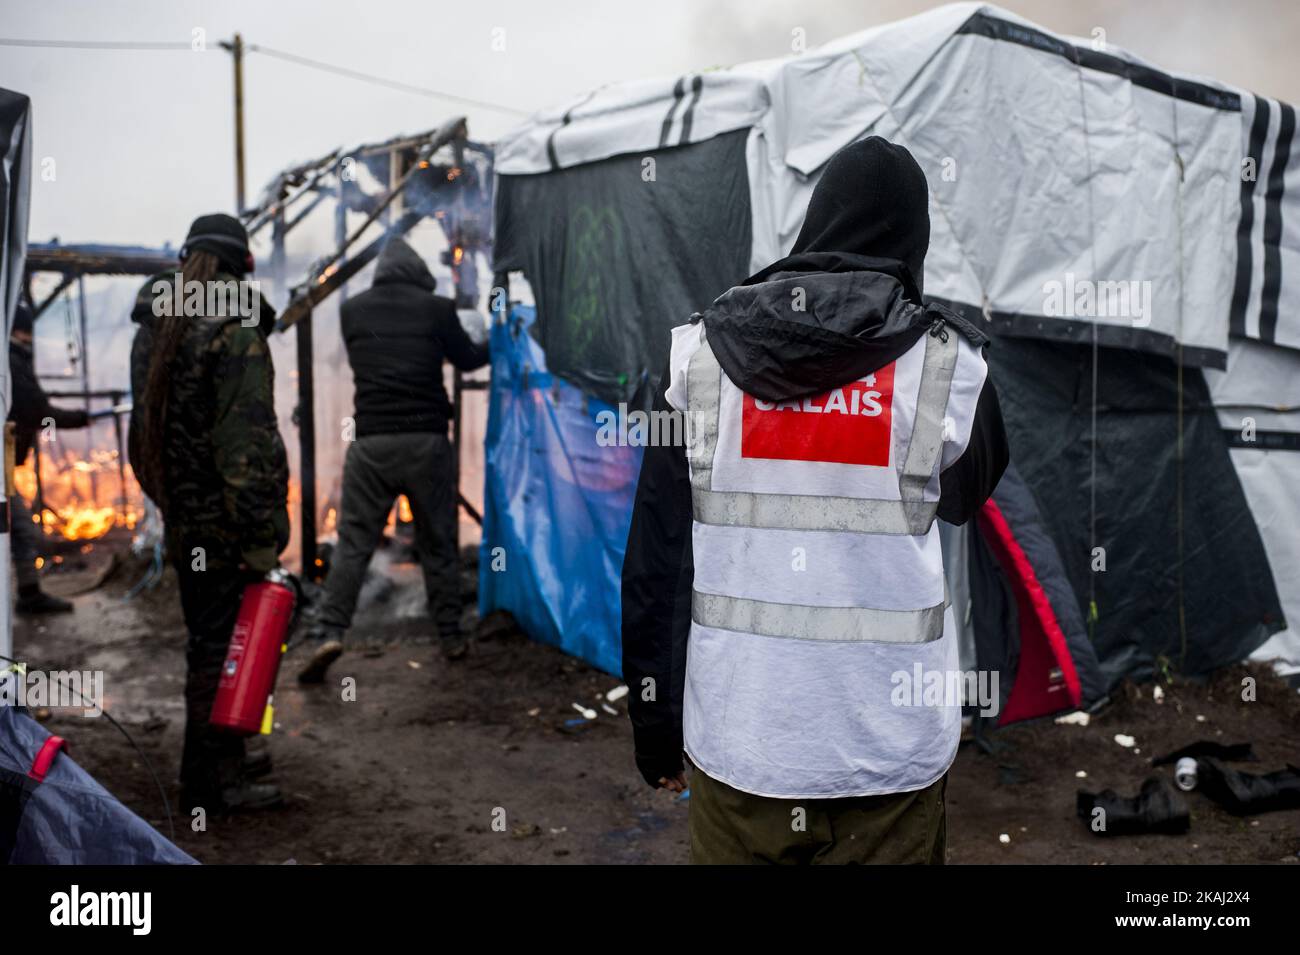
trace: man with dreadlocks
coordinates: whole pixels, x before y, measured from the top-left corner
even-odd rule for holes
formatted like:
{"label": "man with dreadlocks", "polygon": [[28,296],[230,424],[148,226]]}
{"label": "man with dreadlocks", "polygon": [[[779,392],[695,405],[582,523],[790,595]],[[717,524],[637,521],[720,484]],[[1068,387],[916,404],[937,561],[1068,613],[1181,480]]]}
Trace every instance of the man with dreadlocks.
{"label": "man with dreadlocks", "polygon": [[180,272],[155,276],[141,289],[131,316],[138,326],[130,360],[135,410],[130,424],[129,453],[136,478],[164,516],[168,554],[177,574],[183,613],[188,631],[185,738],[180,771],[183,806],[228,810],[262,808],[281,801],[276,786],[251,781],[270,770],[269,759],[246,758],[242,739],[210,728],[208,720],[245,585],[271,571],[288,540],[287,464],[273,403],[273,368],[267,338],[275,313],[243,279],[254,267],[244,226],[231,216],[216,214],[196,218],[182,249]]}

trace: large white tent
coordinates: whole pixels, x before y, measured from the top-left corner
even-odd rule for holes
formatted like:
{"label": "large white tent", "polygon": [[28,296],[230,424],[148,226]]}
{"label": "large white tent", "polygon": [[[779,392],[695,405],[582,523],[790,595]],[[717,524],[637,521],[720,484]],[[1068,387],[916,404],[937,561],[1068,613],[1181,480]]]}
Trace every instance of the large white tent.
{"label": "large white tent", "polygon": [[[1177,554],[1202,559],[1221,543],[1214,526],[1183,539],[1189,523],[1223,524],[1222,516],[1196,512],[1223,483],[1220,472],[1199,469],[1200,445],[1183,445],[1184,415],[1217,413],[1221,434],[1211,439],[1236,475],[1268,561],[1243,573],[1268,576],[1291,629],[1275,633],[1255,655],[1300,666],[1300,375],[1300,151],[1292,148],[1296,114],[1290,106],[1214,80],[1169,73],[1099,39],[1061,37],[992,5],[963,2],[849,36],[801,55],[674,77],[608,85],[532,117],[498,144],[498,269],[523,271],[538,298],[538,336],[556,368],[556,327],[570,320],[572,307],[539,289],[550,271],[574,267],[541,246],[561,243],[573,220],[529,180],[559,188],[567,174],[606,167],[635,175],[649,157],[660,160],[660,174],[629,183],[627,190],[673,188],[662,172],[671,155],[729,136],[741,137],[749,206],[747,268],[753,273],[790,249],[820,169],[837,149],[871,133],[908,146],[930,181],[932,238],[926,266],[926,294],[988,321],[999,339],[1053,343],[1165,363],[1172,388],[1168,472],[1176,475],[1178,526],[1155,529],[1176,537]],[[626,306],[606,300],[606,320],[633,333],[649,324],[640,373],[655,373],[667,343],[664,331],[689,314],[612,314]],[[695,208],[693,223],[658,199],[655,220],[624,227],[639,232],[709,229],[715,210]],[[1094,430],[1082,451],[1094,473],[1115,464]],[[556,239],[512,236],[528,216],[545,216]],[[1097,490],[1080,534],[1089,545],[1124,543],[1097,536]],[[664,272],[665,300],[675,306],[673,262],[647,264]],[[1275,611],[1259,614],[1260,634],[1283,626]],[[1108,403],[1094,367],[1091,410]],[[1221,560],[1230,568],[1241,551],[1225,540]],[[616,229],[601,225],[610,244],[623,240]],[[1136,500],[1126,505],[1136,518],[1146,509]],[[1127,599],[1113,581],[1111,604]],[[1064,554],[1067,564],[1088,556]]]}

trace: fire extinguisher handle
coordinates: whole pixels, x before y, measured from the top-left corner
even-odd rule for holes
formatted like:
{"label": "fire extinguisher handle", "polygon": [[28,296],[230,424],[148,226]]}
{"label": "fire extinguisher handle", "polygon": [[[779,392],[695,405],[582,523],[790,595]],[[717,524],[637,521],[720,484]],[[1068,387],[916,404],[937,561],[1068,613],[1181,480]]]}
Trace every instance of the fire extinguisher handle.
{"label": "fire extinguisher handle", "polygon": [[287,587],[293,591],[295,596],[293,609],[287,629],[287,642],[292,643],[296,632],[296,626],[300,618],[305,600],[305,592],[300,578],[283,567],[277,567],[267,574],[265,579]]}

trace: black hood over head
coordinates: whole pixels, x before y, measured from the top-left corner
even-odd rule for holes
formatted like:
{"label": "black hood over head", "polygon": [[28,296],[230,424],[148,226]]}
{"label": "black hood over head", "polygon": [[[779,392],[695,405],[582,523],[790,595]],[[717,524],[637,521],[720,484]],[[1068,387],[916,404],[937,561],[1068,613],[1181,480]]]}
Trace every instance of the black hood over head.
{"label": "black hood over head", "polygon": [[905,148],[873,136],[838,151],[815,187],[804,224],[791,253],[722,295],[701,314],[712,349],[729,379],[745,392],[766,401],[786,401],[821,393],[872,373],[907,352],[929,328],[946,335],[943,325],[952,326],[979,347],[989,341],[982,331],[943,305],[922,303],[921,286],[929,235],[928,191],[922,171]]}
{"label": "black hood over head", "polygon": [[908,294],[919,305],[924,283],[924,262],[929,242],[928,187],[923,171],[907,149],[874,135],[843,147],[830,159],[812,194],[802,228],[791,250],[792,257],[812,253],[839,253],[899,260],[906,268],[913,285]]}
{"label": "black hood over head", "polygon": [[422,257],[407,243],[399,237],[394,237],[385,244],[379,255],[372,285],[395,284],[399,283],[412,284],[431,292],[436,289],[436,281]]}

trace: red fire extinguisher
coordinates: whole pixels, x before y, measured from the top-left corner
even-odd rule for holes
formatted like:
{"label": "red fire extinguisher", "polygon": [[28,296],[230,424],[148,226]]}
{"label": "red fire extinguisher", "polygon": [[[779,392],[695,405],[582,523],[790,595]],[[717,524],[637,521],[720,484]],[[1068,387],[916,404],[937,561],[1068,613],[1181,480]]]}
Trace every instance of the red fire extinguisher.
{"label": "red fire extinguisher", "polygon": [[262,580],[248,585],[244,591],[240,610],[222,669],[209,723],[218,728],[243,735],[270,734],[273,720],[272,693],[296,603],[296,590],[292,576],[281,568],[275,568]]}

